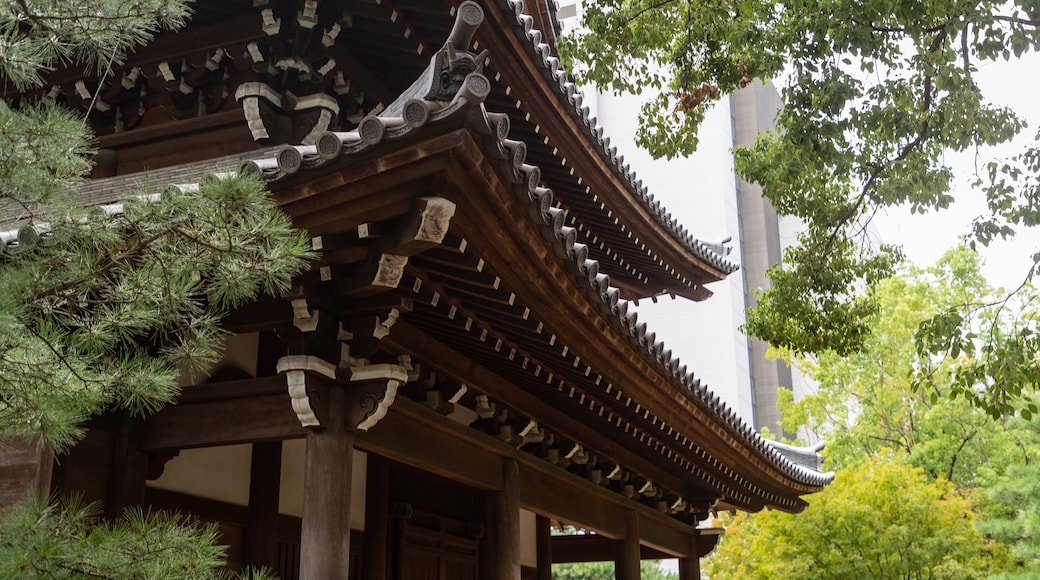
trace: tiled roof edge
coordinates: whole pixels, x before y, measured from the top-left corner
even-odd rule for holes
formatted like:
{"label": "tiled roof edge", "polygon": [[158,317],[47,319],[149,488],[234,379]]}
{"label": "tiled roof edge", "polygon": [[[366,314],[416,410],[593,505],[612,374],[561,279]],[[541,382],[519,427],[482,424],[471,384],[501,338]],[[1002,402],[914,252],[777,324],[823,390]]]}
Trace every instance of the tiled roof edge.
{"label": "tiled roof edge", "polygon": [[498,0],[508,14],[512,14],[515,23],[514,31],[519,37],[527,39],[535,63],[541,65],[542,74],[555,88],[562,101],[569,104],[569,113],[578,120],[588,138],[598,145],[597,151],[602,158],[611,164],[631,195],[641,202],[650,215],[690,252],[728,274],[738,270],[740,265],[727,259],[731,248],[724,246],[726,239],[721,243],[714,243],[703,240],[691,234],[655,198],[617,151],[617,147],[610,144],[610,137],[604,137],[603,129],[590,114],[589,106],[582,106],[583,94],[573,81],[573,77],[561,66],[558,58],[550,56],[550,46],[542,41],[542,33],[533,27],[533,18],[523,12],[524,6],[523,0]]}

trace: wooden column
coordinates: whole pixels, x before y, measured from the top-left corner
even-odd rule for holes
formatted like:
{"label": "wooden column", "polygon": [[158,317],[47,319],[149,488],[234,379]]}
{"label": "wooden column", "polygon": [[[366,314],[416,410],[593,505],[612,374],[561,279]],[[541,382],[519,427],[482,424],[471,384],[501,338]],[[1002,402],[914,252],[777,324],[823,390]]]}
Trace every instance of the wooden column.
{"label": "wooden column", "polygon": [[549,518],[541,515],[536,515],[536,556],[537,580],[552,580],[552,545],[551,524]]}
{"label": "wooden column", "polygon": [[351,494],[354,432],[347,429],[343,387],[333,386],[327,390],[327,421],[323,421],[325,427],[308,431],[307,437],[304,476],[304,501],[302,518],[300,580],[346,580],[349,576],[350,498]]}
{"label": "wooden column", "polygon": [[700,580],[701,576],[700,572],[698,544],[696,535],[690,534],[690,557],[679,559],[679,580]]}
{"label": "wooden column", "polygon": [[124,411],[117,416],[115,429],[112,435],[112,464],[104,511],[107,518],[118,518],[127,507],[143,505],[148,461],[147,454],[139,451],[138,442],[141,430],[141,420]]}
{"label": "wooden column", "polygon": [[387,580],[388,543],[389,533],[389,463],[387,459],[375,454],[369,454],[367,466],[366,501],[363,568],[361,577],[365,580]]}
{"label": "wooden column", "polygon": [[640,580],[640,546],[638,522],[638,515],[632,510],[626,512],[626,537],[622,540],[617,541],[615,548],[615,576],[617,580]]}
{"label": "wooden column", "polygon": [[277,539],[281,470],[282,442],[253,443],[252,448],[249,489],[248,522],[244,540],[243,555],[243,564],[254,566],[264,566],[276,570],[278,566]]}
{"label": "wooden column", "polygon": [[390,507],[390,515],[393,520],[392,538],[393,549],[392,553],[394,562],[392,580],[404,580],[404,567],[406,547],[406,531],[407,521],[412,515],[412,509],[411,505],[404,502],[395,502]]}
{"label": "wooden column", "polygon": [[502,461],[503,467],[503,490],[486,493],[485,514],[486,532],[480,544],[479,563],[480,578],[490,580],[519,580],[521,572],[520,556],[519,485],[519,469],[517,460],[505,457]]}

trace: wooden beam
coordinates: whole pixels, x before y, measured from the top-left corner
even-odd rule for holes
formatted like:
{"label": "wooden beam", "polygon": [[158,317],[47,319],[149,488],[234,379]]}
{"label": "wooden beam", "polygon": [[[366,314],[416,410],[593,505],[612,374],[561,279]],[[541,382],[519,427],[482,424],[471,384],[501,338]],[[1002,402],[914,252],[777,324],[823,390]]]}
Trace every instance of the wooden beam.
{"label": "wooden beam", "polygon": [[[597,534],[587,534],[583,535],[575,535],[555,536],[551,538],[553,563],[573,563],[610,561],[614,559],[616,540]],[[645,560],[673,559],[674,555],[660,551],[648,546],[640,545],[640,559]]]}
{"label": "wooden beam", "polygon": [[[500,463],[501,456],[464,438],[455,437],[438,429],[431,429],[427,421],[416,421],[416,415],[428,413],[437,417],[441,416],[401,397],[396,401],[387,414],[375,427],[357,436],[358,448],[464,484],[479,490],[503,490],[502,473]],[[474,436],[484,437],[472,429],[456,424],[460,430],[471,431]],[[409,410],[404,413],[400,412],[404,408]]]}
{"label": "wooden beam", "polygon": [[[520,505],[537,513],[585,525],[610,538],[624,538],[626,526],[622,510],[631,509],[637,511],[644,534],[644,543],[672,556],[687,556],[689,526],[475,430],[401,396],[378,424],[367,432],[356,434],[356,448],[453,480],[479,490],[500,490],[504,488],[499,458],[512,457],[518,461],[521,476]],[[305,436],[284,392],[262,394],[263,389],[253,385],[262,393],[244,400],[205,400],[201,392],[197,401],[169,407],[146,421],[141,450],[157,451],[248,442],[252,440],[278,440]],[[226,396],[244,389],[224,389]],[[257,379],[261,386],[265,380]]]}
{"label": "wooden beam", "polygon": [[[284,377],[279,376],[235,382],[253,394],[238,397],[234,389],[222,389],[225,396],[234,398],[206,400],[208,394],[215,397],[217,393],[200,393],[195,401],[190,400],[166,408],[146,420],[139,445],[141,450],[152,452],[211,446],[272,441],[304,437],[305,432],[294,412],[286,389]],[[199,387],[203,391],[209,387]]]}

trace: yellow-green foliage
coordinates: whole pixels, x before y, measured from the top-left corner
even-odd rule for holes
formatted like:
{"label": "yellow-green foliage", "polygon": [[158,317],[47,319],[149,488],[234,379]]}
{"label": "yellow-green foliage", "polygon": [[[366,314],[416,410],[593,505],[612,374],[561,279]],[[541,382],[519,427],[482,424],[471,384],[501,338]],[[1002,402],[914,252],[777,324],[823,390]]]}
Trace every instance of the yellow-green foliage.
{"label": "yellow-green foliage", "polygon": [[921,469],[885,460],[875,460],[839,472],[834,482],[821,493],[810,497],[810,506],[802,513],[795,515],[772,511],[737,515],[720,545],[706,563],[706,570],[712,578],[777,579],[857,579],[980,578],[1003,566],[1005,555],[1000,547],[986,540],[976,528],[970,502],[955,493],[951,485],[942,481],[929,481]]}

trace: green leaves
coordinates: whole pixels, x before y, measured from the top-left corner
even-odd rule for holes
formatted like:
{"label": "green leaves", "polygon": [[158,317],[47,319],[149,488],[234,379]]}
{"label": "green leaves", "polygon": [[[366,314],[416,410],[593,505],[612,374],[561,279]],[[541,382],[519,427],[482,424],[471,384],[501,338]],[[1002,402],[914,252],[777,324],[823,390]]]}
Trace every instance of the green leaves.
{"label": "green leaves", "polygon": [[[759,183],[778,214],[799,217],[806,228],[798,244],[770,274],[772,286],[762,291],[746,326],[749,333],[783,348],[804,353],[853,352],[864,347],[870,317],[877,311],[871,288],[892,271],[900,256],[893,248],[873,247],[867,235],[872,217],[890,207],[905,205],[915,214],[944,210],[954,201],[948,154],[1009,142],[1025,127],[1016,112],[990,103],[976,79],[976,69],[997,58],[1013,58],[1040,48],[1040,8],[1035,0],[1012,2],[885,1],[859,2],[786,0],[781,2],[701,3],[605,0],[586,9],[586,32],[566,41],[565,56],[575,61],[579,75],[601,87],[632,92],[651,91],[636,139],[657,158],[689,154],[696,146],[696,129],[712,99],[688,98],[704,87],[727,94],[744,85],[749,77],[777,80],[783,99],[775,133],[761,136],[753,146],[735,150],[737,171],[748,181]],[[1032,381],[1032,362],[1026,354],[1034,339],[1015,335],[1002,347],[991,333],[958,339],[974,330],[949,318],[922,329],[921,338],[946,347],[946,356],[962,358],[970,345],[990,362],[964,368],[962,393],[999,416],[1013,409],[1014,389],[1007,393],[1000,381]],[[1017,228],[1040,225],[1040,151],[1034,145],[1009,159],[992,161],[975,185],[987,200],[991,214],[978,217],[967,242],[973,246],[1013,236]],[[969,305],[951,305],[965,325],[974,320]]]}
{"label": "green leaves", "polygon": [[[0,520],[0,576],[7,578],[34,578],[219,579],[236,577],[224,570],[226,546],[217,545],[219,531],[215,524],[203,525],[176,515],[134,509],[115,521],[101,521],[97,505],[85,505],[74,497],[49,505],[37,501],[6,507]],[[256,572],[245,575],[258,580],[272,575]]]}
{"label": "green leaves", "polygon": [[973,525],[974,518],[969,501],[957,495],[946,482],[928,480],[920,469],[881,460],[867,462],[837,473],[835,481],[822,492],[811,497],[809,507],[800,514],[794,515],[771,511],[737,516],[716,550],[706,561],[706,571],[713,576],[758,579],[781,578],[799,579],[838,578],[979,578],[996,568],[1002,555],[1000,548],[989,544]]}
{"label": "green leaves", "polygon": [[[76,423],[107,408],[125,408],[137,413],[153,412],[174,398],[179,371],[201,372],[219,357],[223,336],[218,324],[224,312],[265,292],[273,295],[286,287],[292,275],[302,270],[308,255],[308,242],[268,200],[262,183],[253,178],[204,179],[197,191],[169,193],[154,201],[125,201],[121,215],[59,207],[37,217],[48,217],[50,232],[38,245],[0,262],[6,284],[0,314],[6,322],[0,332],[0,421],[5,433],[32,437],[41,432],[46,442],[61,449],[76,439]],[[66,401],[80,402],[75,412]]]}
{"label": "green leaves", "polygon": [[102,72],[113,62],[117,62],[128,49],[148,41],[159,30],[176,28],[183,24],[190,13],[186,2],[175,0],[111,0],[88,2],[65,1],[59,2],[42,2],[37,0],[0,3],[0,80],[12,83],[18,90],[40,85],[42,81],[41,73],[60,63],[75,62],[86,64]]}

